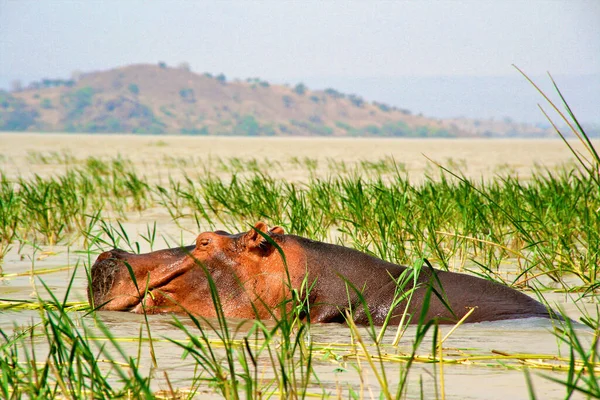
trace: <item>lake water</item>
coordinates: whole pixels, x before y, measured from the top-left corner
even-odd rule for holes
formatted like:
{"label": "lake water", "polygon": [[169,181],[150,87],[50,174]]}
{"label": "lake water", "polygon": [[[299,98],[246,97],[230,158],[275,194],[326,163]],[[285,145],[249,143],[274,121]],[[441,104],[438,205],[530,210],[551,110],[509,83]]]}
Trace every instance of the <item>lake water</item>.
{"label": "lake water", "polygon": [[[234,157],[269,161],[274,164],[273,175],[292,180],[307,179],[306,168],[299,164],[307,157],[318,161],[313,174],[330,174],[327,165],[333,160],[350,164],[363,160],[375,161],[385,157],[392,157],[403,166],[412,181],[419,182],[427,175],[436,176],[438,169],[427,159],[459,169],[467,176],[487,179],[499,174],[515,174],[526,180],[533,172],[574,163],[564,143],[558,140],[451,140],[272,138],[223,138],[108,135],[0,134],[0,169],[7,177],[59,174],[64,172],[65,165],[35,162],[34,153],[67,152],[79,159],[90,156],[113,157],[119,154],[134,161],[150,179],[161,181],[181,170],[192,173],[194,165],[179,165],[170,170],[155,168],[167,159],[199,159],[203,162]],[[75,273],[74,290],[68,299],[85,302],[86,279],[84,269],[97,255],[82,253],[83,243],[79,240],[71,244],[33,249],[30,245],[19,250],[16,244],[1,264],[6,277],[0,280],[0,298],[14,300],[48,296],[40,282],[41,278],[60,299],[64,296],[70,277]],[[567,348],[558,344],[549,321],[543,318],[462,325],[444,344],[444,356],[459,358],[471,354],[491,354],[493,350],[509,354],[524,353],[568,356]],[[495,361],[487,360],[480,364],[443,365],[445,397],[449,399],[529,399],[523,370],[504,368]],[[124,225],[132,241],[156,221],[158,233],[173,243],[191,243],[198,233],[193,222],[179,226],[172,222],[167,212],[158,208],[131,214]],[[159,370],[154,385],[164,391],[167,387],[161,372],[165,370],[176,387],[186,387],[194,369],[193,361],[181,358],[182,351],[168,341],[160,340],[155,343]],[[346,398],[345,388],[349,386],[361,391],[361,377],[352,366],[352,359],[316,361],[315,369],[323,385],[334,397],[340,393]],[[434,398],[439,392],[440,369],[433,364],[415,362],[409,374],[408,398],[419,398],[421,379],[425,398]],[[104,312],[98,316],[116,337],[136,337],[143,322],[142,317],[126,313]],[[532,369],[534,390],[539,399],[565,398],[565,388],[540,376],[545,374],[565,379],[565,374]],[[350,331],[344,324],[313,325],[313,341],[320,343],[350,343]],[[38,311],[0,311],[0,328],[6,331],[40,320]],[[153,337],[183,339],[183,335],[169,324],[173,316],[149,316]],[[581,313],[569,295],[548,292],[545,297],[552,304],[563,308],[571,318],[578,319]],[[364,398],[379,397],[374,373],[368,371],[362,375]],[[406,333],[398,350],[386,347],[391,352],[408,352],[416,332],[411,326]],[[401,363],[386,362],[386,374],[392,382],[397,381]],[[35,277],[10,275],[64,267],[61,271]],[[579,305],[592,311],[598,307],[598,297]],[[418,354],[430,354],[431,336],[419,348]],[[150,366],[149,350],[145,347],[142,352],[142,364]],[[582,326],[578,330],[585,341],[592,334]],[[123,346],[133,355],[137,354],[137,345]],[[391,343],[394,331],[385,335],[384,343]],[[165,242],[161,238],[154,248],[162,248]],[[198,397],[212,397],[209,390]],[[442,327],[442,334],[446,333],[450,327]],[[143,251],[150,250],[141,242]]]}
{"label": "lake water", "polygon": [[[148,169],[147,176],[157,178],[164,177],[167,171],[156,171],[155,165],[164,163],[165,159],[202,160],[237,158],[246,159],[268,160],[277,165],[273,169],[274,176],[294,180],[306,178],[306,167],[290,162],[294,159],[302,160],[308,158],[317,160],[316,172],[325,174],[330,161],[355,163],[359,160],[375,161],[390,156],[407,171],[411,180],[420,182],[427,175],[438,176],[438,169],[430,160],[462,172],[467,176],[489,178],[499,174],[510,173],[524,179],[529,178],[537,166],[553,169],[561,165],[574,163],[574,159],[561,140],[541,139],[383,139],[347,138],[268,138],[165,136],[108,135],[26,134],[0,134],[0,164],[5,174],[26,176],[33,173],[44,174],[64,171],[64,166],[32,164],[30,153],[67,152],[78,158],[95,157],[114,157],[119,154]],[[178,166],[178,170],[194,170],[185,166]],[[578,143],[574,143],[575,149],[581,149]]]}

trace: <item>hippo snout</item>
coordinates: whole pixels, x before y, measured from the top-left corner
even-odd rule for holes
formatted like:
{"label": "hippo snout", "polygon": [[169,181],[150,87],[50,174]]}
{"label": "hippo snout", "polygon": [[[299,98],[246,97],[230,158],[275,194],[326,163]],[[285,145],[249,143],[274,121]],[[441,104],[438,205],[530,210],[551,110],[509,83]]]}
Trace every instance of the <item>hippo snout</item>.
{"label": "hippo snout", "polygon": [[128,253],[118,249],[115,249],[102,253],[98,257],[91,269],[91,282],[88,286],[87,295],[88,293],[88,300],[94,307],[98,307],[110,300],[109,296],[117,275],[118,270],[123,267],[123,255]]}

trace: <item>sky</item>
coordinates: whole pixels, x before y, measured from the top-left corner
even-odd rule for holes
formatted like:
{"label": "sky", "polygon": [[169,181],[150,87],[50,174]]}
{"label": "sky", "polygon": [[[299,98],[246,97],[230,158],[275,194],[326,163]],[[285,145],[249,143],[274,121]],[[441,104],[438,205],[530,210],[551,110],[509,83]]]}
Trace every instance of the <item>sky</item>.
{"label": "sky", "polygon": [[[137,1],[59,1],[0,0],[0,88],[10,88],[13,81],[18,80],[25,84],[43,78],[69,78],[74,71],[95,71],[135,63],[155,63],[162,61],[174,66],[186,61],[195,72],[224,73],[228,79],[260,77],[274,83],[301,82],[328,87],[328,82],[336,82],[352,91],[371,89],[367,97],[377,97],[379,92],[363,82],[376,80],[382,88],[410,78],[427,79],[475,77],[484,85],[486,77],[516,77],[515,64],[534,77],[549,71],[558,76],[600,76],[600,1],[337,1]],[[392,103],[403,100],[392,96]]]}

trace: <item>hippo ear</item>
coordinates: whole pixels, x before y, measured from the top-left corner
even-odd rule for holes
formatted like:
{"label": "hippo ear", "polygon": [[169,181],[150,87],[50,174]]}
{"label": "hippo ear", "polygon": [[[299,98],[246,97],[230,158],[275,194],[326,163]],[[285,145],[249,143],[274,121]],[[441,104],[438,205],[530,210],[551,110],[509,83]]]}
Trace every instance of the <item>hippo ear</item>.
{"label": "hippo ear", "polygon": [[245,237],[247,245],[251,247],[258,247],[262,245],[266,241],[262,234],[268,234],[268,226],[263,222],[257,222],[253,228],[247,233]]}
{"label": "hippo ear", "polygon": [[276,234],[281,235],[285,234],[285,232],[283,228],[278,226],[275,226],[269,230],[269,234]]}

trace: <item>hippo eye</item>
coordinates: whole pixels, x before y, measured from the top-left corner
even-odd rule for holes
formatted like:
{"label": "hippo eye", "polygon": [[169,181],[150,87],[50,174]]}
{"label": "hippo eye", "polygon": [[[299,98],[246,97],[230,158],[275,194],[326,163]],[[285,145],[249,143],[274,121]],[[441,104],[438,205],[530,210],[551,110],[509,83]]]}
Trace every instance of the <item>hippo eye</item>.
{"label": "hippo eye", "polygon": [[200,240],[200,244],[203,246],[207,246],[210,242],[210,239],[208,238],[203,238]]}

